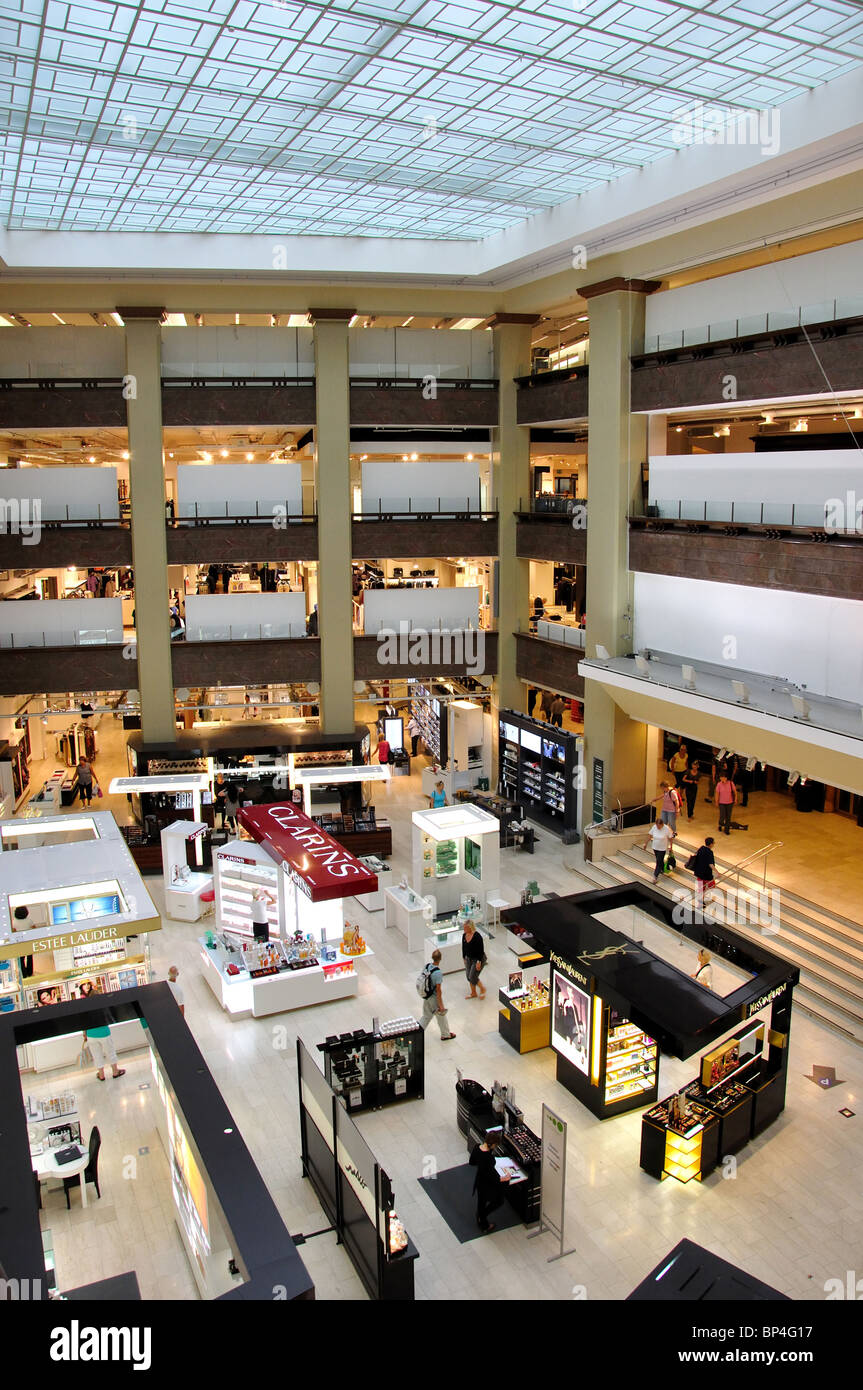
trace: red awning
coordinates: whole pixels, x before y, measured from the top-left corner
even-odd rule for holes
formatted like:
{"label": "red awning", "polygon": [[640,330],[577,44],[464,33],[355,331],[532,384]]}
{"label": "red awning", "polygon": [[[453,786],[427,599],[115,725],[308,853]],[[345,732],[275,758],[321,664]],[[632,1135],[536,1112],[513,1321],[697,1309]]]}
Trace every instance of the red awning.
{"label": "red awning", "polygon": [[314,902],[373,892],[378,888],[377,876],[349,851],[321,829],[291,802],[242,808],[239,812],[239,821],[252,837],[266,849],[273,859],[287,866],[295,883]]}

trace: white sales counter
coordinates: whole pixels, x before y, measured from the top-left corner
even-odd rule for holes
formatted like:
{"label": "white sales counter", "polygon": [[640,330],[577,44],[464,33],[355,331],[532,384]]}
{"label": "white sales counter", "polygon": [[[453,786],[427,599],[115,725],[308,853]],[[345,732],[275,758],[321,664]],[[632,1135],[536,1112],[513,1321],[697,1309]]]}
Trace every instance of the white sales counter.
{"label": "white sales counter", "polygon": [[433,950],[441,951],[440,968],[443,974],[448,974],[463,971],[464,967],[462,952],[462,943],[463,929],[461,925],[449,926],[436,924],[431,935],[427,935],[425,941],[426,958],[430,961]]}
{"label": "white sales counter", "polygon": [[385,927],[396,926],[406,938],[409,952],[422,950],[427,932],[426,909],[422,898],[409,889],[398,887],[384,889]]}
{"label": "white sales counter", "polygon": [[227,975],[219,947],[209,948],[205,938],[199,938],[204,977],[225,1011],[233,1016],[250,1015],[260,1017],[354,996],[358,993],[358,974],[354,963],[374,954],[368,947],[363,956],[346,957],[337,951],[334,968],[350,965],[348,973],[340,974],[319,964],[298,970],[290,970],[253,979],[245,969],[235,976]]}
{"label": "white sales counter", "polygon": [[200,872],[189,872],[187,879],[169,886],[165,884],[164,891],[167,915],[174,920],[192,922],[197,921],[209,910],[210,900],[204,900],[202,895],[213,890],[214,880],[213,875]]}
{"label": "white sales counter", "polygon": [[377,877],[379,886],[377,890],[351,899],[352,903],[360,906],[370,912],[383,911],[385,906],[385,893],[388,882],[392,882],[392,869],[385,861],[375,856],[359,856],[360,862],[367,866]]}

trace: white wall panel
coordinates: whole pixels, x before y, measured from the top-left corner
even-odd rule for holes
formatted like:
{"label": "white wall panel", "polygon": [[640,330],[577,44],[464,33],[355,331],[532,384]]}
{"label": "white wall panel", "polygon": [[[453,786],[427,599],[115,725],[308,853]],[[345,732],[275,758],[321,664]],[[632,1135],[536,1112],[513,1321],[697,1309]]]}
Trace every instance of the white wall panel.
{"label": "white wall panel", "polygon": [[778,590],[768,590],[661,575],[635,574],[634,650],[645,648],[673,653],[698,661],[727,665],[730,674],[736,670],[747,670],[804,685],[814,693],[863,704],[863,602]]}
{"label": "white wall panel", "polygon": [[234,464],[214,462],[210,464],[178,465],[177,470],[177,516],[237,516],[272,515],[274,506],[287,507],[289,516],[302,513],[302,465],[297,463]]}
{"label": "white wall panel", "polygon": [[475,461],[396,462],[368,461],[362,464],[362,503],[364,511],[376,512],[380,509],[397,511],[418,510],[461,510],[476,509],[481,506],[479,463]]}
{"label": "white wall panel", "polygon": [[479,627],[479,607],[480,589],[475,587],[455,588],[366,590],[364,600],[364,633],[375,635],[379,630],[400,631],[400,623],[410,623],[410,629],[462,630]]}
{"label": "white wall panel", "polygon": [[306,635],[305,595],[301,593],[250,594],[225,595],[187,595],[186,600],[186,640],[249,640],[272,638],[298,638]]}
{"label": "white wall panel", "polygon": [[0,602],[0,647],[94,645],[123,642],[122,600],[118,598],[104,599],[26,600]]}
{"label": "white wall panel", "polygon": [[[660,514],[677,514],[679,501],[683,501],[682,516],[703,515],[703,503],[708,503],[707,520],[731,520],[730,502],[735,502],[734,519],[742,521],[760,521],[760,503],[765,503],[764,521],[791,522],[791,504],[795,506],[794,521],[802,525],[824,525],[826,504],[832,499],[844,501],[849,490],[863,501],[863,455],[856,449],[708,455],[651,456],[649,463],[649,503],[660,506]],[[854,526],[854,507],[850,508],[850,526]]]}
{"label": "white wall panel", "polygon": [[117,469],[112,467],[32,467],[0,470],[0,499],[39,499],[41,503],[41,517],[43,521],[68,519],[117,519],[119,515],[117,484]]}

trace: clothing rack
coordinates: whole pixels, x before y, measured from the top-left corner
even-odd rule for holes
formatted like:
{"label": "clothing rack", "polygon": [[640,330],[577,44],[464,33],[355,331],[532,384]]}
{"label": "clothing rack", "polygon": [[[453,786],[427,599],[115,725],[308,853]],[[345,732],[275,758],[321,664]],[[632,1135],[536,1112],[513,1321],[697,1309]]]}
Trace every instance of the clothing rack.
{"label": "clothing rack", "polygon": [[82,757],[91,762],[95,757],[97,749],[95,731],[86,722],[78,722],[56,735],[56,749],[57,759],[61,761],[68,767],[74,767]]}

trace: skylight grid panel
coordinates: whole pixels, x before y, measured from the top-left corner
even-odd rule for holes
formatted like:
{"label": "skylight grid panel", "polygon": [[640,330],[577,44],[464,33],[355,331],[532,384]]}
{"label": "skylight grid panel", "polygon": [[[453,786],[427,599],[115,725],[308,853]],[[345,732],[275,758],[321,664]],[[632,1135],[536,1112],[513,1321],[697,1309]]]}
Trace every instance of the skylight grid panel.
{"label": "skylight grid panel", "polygon": [[461,3],[448,3],[444,0],[430,0],[416,14],[412,22],[414,27],[428,29],[435,33],[450,33],[470,39],[483,35],[492,27],[499,17],[499,12],[486,4],[470,4],[465,0]]}
{"label": "skylight grid panel", "polygon": [[498,43],[528,54],[553,52],[559,44],[566,41],[566,32],[559,24],[543,19],[537,15],[527,16],[519,10],[512,14],[504,16],[485,30],[483,37],[485,42],[493,45]]}

